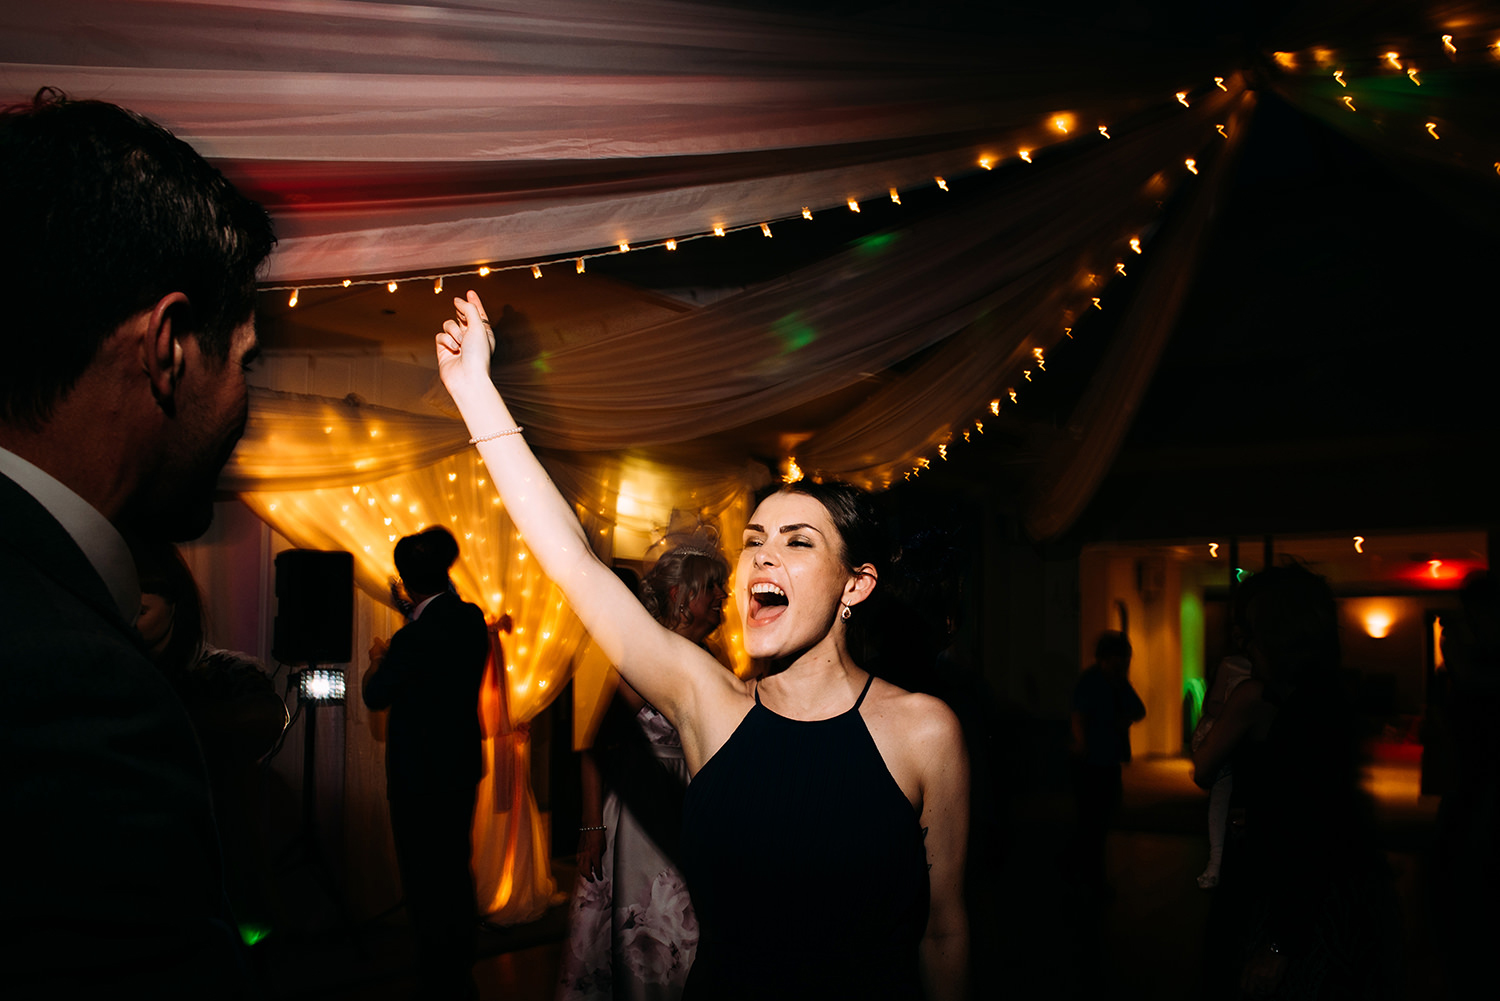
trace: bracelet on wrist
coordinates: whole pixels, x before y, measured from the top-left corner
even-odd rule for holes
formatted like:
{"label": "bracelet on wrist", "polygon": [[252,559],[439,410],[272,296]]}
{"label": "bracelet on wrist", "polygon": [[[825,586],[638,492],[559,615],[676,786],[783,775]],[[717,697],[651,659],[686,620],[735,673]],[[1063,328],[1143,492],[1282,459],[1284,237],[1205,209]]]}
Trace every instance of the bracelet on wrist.
{"label": "bracelet on wrist", "polygon": [[482,435],[477,435],[469,439],[469,444],[472,445],[510,435],[519,434],[525,429],[521,426],[517,425],[507,429]]}
{"label": "bracelet on wrist", "polygon": [[581,826],[578,830],[582,832],[603,831],[607,830],[606,825],[599,825],[597,826]]}

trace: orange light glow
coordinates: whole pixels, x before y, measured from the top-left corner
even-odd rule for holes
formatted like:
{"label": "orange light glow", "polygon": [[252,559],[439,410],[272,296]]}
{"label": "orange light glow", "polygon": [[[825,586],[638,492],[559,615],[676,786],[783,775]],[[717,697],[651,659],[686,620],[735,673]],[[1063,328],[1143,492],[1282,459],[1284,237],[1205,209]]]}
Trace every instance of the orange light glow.
{"label": "orange light glow", "polygon": [[299,290],[294,289],[289,297],[288,304],[289,307],[294,307],[298,304],[299,294]]}
{"label": "orange light glow", "polygon": [[1210,556],[1212,558],[1218,558],[1218,552],[1219,544],[1215,542],[1209,544]]}
{"label": "orange light glow", "polygon": [[1343,79],[1343,70],[1338,70],[1333,73],[1334,79],[1339,83],[1341,87],[1347,87],[1347,83]]}
{"label": "orange light glow", "polygon": [[1113,138],[1109,133],[1106,125],[1098,125],[1098,131],[1104,138],[1109,139]]}
{"label": "orange light glow", "polygon": [[346,278],[342,282],[342,286],[346,288],[351,286],[352,280]]}
{"label": "orange light glow", "polygon": [[1187,169],[1196,176],[1198,173],[1196,160],[1192,158],[1187,158],[1184,162]]}
{"label": "orange light glow", "polygon": [[989,408],[991,414],[997,416],[1000,408],[1000,401],[998,398],[990,401]]}
{"label": "orange light glow", "polygon": [[994,161],[992,157],[983,156],[978,159],[978,165],[985,170],[991,170],[993,167]]}
{"label": "orange light glow", "polygon": [[1028,164],[1032,163],[1030,152],[1032,151],[1023,148],[1019,153],[1020,158]]}
{"label": "orange light glow", "polygon": [[1115,266],[1115,270],[1122,276],[1126,276],[1127,274],[1126,270],[1123,263],[1117,263]]}
{"label": "orange light glow", "polygon": [[1357,111],[1352,99],[1352,96],[1346,95],[1342,98],[1342,101],[1350,111]]}
{"label": "orange light glow", "polygon": [[891,201],[895,204],[900,205],[901,201],[898,190],[893,187],[889,189],[889,194]]}
{"label": "orange light glow", "polygon": [[1071,116],[1059,115],[1053,119],[1053,125],[1059,131],[1065,134],[1069,133],[1072,122]]}
{"label": "orange light glow", "polygon": [[1406,70],[1407,75],[1412,82],[1417,86],[1421,86],[1421,82],[1418,76],[1418,71],[1416,68],[1412,67]]}
{"label": "orange light glow", "polygon": [[1129,245],[1133,252],[1138,254],[1142,254],[1141,242],[1139,237],[1132,237],[1129,241]]}
{"label": "orange light glow", "polygon": [[1272,54],[1277,64],[1283,68],[1288,69],[1295,69],[1297,66],[1297,58],[1295,53],[1279,51]]}
{"label": "orange light glow", "polygon": [[434,282],[434,286],[433,290],[434,294],[440,294],[443,290],[443,281],[442,277],[438,277]]}
{"label": "orange light glow", "polygon": [[1191,107],[1187,99],[1187,94],[1186,90],[1181,92],[1177,92],[1175,96],[1177,101],[1185,107]]}
{"label": "orange light glow", "polygon": [[1449,54],[1454,54],[1458,51],[1453,43],[1453,36],[1450,34],[1445,34],[1441,36],[1444,48]]}
{"label": "orange light glow", "polygon": [[540,266],[535,264],[530,268],[534,279],[540,279],[542,276],[542,272]]}
{"label": "orange light glow", "polygon": [[1353,540],[1356,553],[1363,554],[1363,550],[1362,547],[1365,541],[1365,537],[1357,535],[1353,537]]}
{"label": "orange light glow", "polygon": [[1438,579],[1440,575],[1440,571],[1444,561],[1437,559],[1432,559],[1427,561],[1430,574],[1433,579]]}
{"label": "orange light glow", "polygon": [[398,285],[396,281],[391,281],[387,283],[388,292],[393,293],[397,291]]}
{"label": "orange light glow", "polygon": [[1217,76],[1213,78],[1216,86],[1222,91],[1227,92],[1227,87],[1225,86],[1223,77]]}
{"label": "orange light glow", "polygon": [[723,237],[727,234],[723,225],[715,225],[713,228],[713,232],[716,237]]}
{"label": "orange light glow", "polygon": [[1434,139],[1441,139],[1436,130],[1436,122],[1425,122],[1425,128]]}
{"label": "orange light glow", "polygon": [[1096,297],[1092,297],[1091,301],[1095,308],[1102,311],[1102,307],[1100,298]]}
{"label": "orange light glow", "polygon": [[1013,404],[1018,403],[1016,391],[1014,388],[1008,390],[1008,395],[1010,399]]}
{"label": "orange light glow", "polygon": [[940,189],[946,192],[949,190],[946,180],[942,176],[937,176],[934,180]]}
{"label": "orange light glow", "polygon": [[581,274],[585,273],[586,268],[585,259],[580,257],[576,259],[575,264],[576,273]]}
{"label": "orange light glow", "polygon": [[804,206],[801,211],[802,217],[807,220],[811,220],[813,217],[810,207]]}
{"label": "orange light glow", "polygon": [[759,226],[764,237],[768,238],[772,237],[772,233],[768,224],[763,222]]}
{"label": "orange light glow", "polygon": [[1392,68],[1401,69],[1400,57],[1399,52],[1391,51],[1384,54],[1383,58],[1394,67]]}
{"label": "orange light glow", "polygon": [[1373,607],[1366,611],[1363,617],[1363,623],[1367,635],[1375,639],[1382,639],[1388,636],[1394,619],[1388,609]]}
{"label": "orange light glow", "polygon": [[1215,128],[1221,136],[1227,138],[1227,133],[1223,124],[1216,124]]}
{"label": "orange light glow", "polygon": [[860,209],[859,203],[854,198],[849,198],[847,201],[847,205],[852,212],[859,213]]}
{"label": "orange light glow", "polygon": [[[627,241],[622,241],[617,245],[620,252],[629,252],[631,248]],[[675,241],[669,241],[669,243],[673,243]],[[673,249],[670,246],[669,249]]]}
{"label": "orange light glow", "polygon": [[491,273],[491,269],[487,266],[482,266],[478,268],[477,273],[480,277],[486,277]]}
{"label": "orange light glow", "polygon": [[677,248],[677,241],[673,238],[669,238],[665,244],[665,248],[669,251],[675,251]]}

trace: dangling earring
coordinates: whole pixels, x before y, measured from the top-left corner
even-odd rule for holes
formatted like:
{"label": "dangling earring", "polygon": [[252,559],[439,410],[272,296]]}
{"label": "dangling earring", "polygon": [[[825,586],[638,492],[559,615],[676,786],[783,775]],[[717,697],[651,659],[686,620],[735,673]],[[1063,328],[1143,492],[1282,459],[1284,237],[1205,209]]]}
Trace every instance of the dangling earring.
{"label": "dangling earring", "polygon": [[840,618],[845,621],[851,620],[852,615],[852,610],[850,605],[844,604],[841,609]]}

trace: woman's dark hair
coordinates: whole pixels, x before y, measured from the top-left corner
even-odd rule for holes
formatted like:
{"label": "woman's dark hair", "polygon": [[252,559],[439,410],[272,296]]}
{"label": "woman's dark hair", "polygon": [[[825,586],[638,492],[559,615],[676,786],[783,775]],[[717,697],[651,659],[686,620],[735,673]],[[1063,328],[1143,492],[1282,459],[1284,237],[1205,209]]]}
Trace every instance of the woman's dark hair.
{"label": "woman's dark hair", "polygon": [[158,666],[166,673],[174,676],[187,671],[197,662],[202,653],[205,631],[201,593],[193,575],[177,548],[168,542],[145,542],[131,539],[130,548],[139,574],[142,593],[158,595],[173,606],[172,631],[167,645],[158,659]]}
{"label": "woman's dark hair", "polygon": [[[119,325],[175,291],[189,299],[189,331],[209,359],[226,362],[234,331],[253,316],[256,272],[276,242],[268,215],[187,144],[140,115],[103,101],[72,101],[54,88],[44,88],[29,102],[0,108],[0,270],[13,293],[2,345],[6,362],[0,369],[0,419],[35,428],[47,419],[57,400],[72,388]],[[58,303],[66,303],[67,321],[59,323]]]}
{"label": "woman's dark hair", "polygon": [[[678,547],[665,553],[641,580],[638,591],[642,603],[654,618],[667,629],[674,629],[685,620],[688,605],[694,597],[709,590],[714,585],[727,589],[730,568],[722,553],[694,547]],[[672,592],[675,587],[678,591],[674,599]]]}
{"label": "woman's dark hair", "polygon": [[442,593],[449,587],[449,571],[459,555],[458,545],[451,533],[438,525],[419,533],[401,538],[396,544],[393,556],[396,567],[408,595],[430,595]]}
{"label": "woman's dark hair", "polygon": [[1336,602],[1326,579],[1299,563],[1294,562],[1260,571],[1240,586],[1235,599],[1236,621],[1249,645],[1257,646],[1271,669],[1273,685],[1286,689],[1296,688],[1311,671],[1336,671],[1341,660]]}
{"label": "woman's dark hair", "polygon": [[879,572],[884,570],[890,559],[889,544],[871,494],[852,484],[837,480],[815,481],[804,479],[780,487],[776,492],[802,494],[819,502],[828,513],[842,540],[841,559],[850,569],[870,563]]}

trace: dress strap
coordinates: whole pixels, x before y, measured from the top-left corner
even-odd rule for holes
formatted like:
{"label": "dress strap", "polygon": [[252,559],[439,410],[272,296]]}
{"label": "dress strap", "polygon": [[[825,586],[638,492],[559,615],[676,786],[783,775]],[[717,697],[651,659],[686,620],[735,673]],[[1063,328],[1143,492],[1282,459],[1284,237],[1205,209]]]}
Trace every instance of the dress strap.
{"label": "dress strap", "polygon": [[873,674],[868,674],[866,683],[851,711],[858,711],[873,682],[874,678]]}
{"label": "dress strap", "polygon": [[754,688],[754,700],[756,705],[758,706],[762,705],[759,695],[759,679],[756,677]]}

